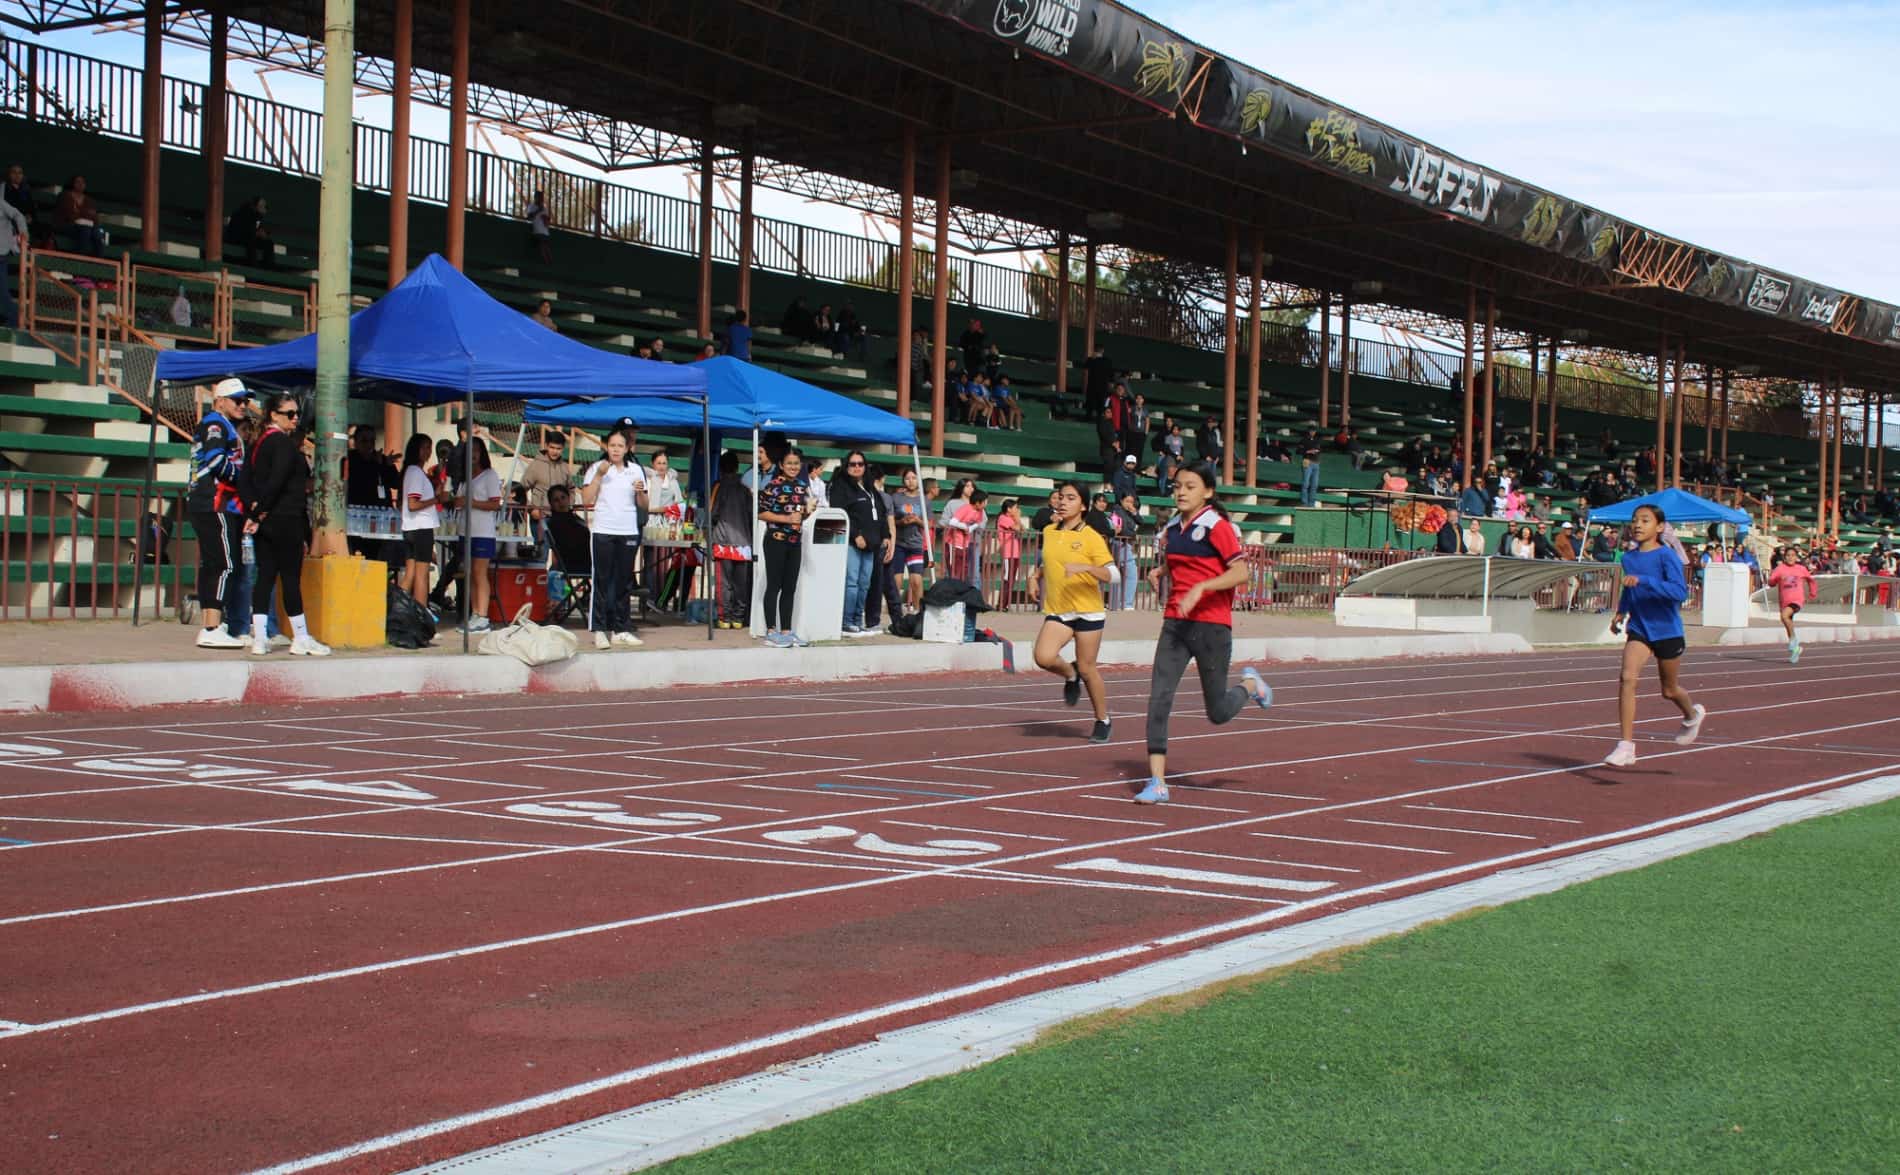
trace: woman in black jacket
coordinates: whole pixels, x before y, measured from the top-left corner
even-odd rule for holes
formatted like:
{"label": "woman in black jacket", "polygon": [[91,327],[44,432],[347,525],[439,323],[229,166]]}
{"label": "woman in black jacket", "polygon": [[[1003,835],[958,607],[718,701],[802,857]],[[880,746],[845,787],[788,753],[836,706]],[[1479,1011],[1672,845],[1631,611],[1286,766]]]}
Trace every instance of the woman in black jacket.
{"label": "woman in black jacket", "polygon": [[889,522],[889,514],[876,483],[867,478],[868,463],[864,453],[854,450],[847,455],[842,468],[829,484],[827,497],[831,505],[846,512],[849,519],[849,542],[842,632],[848,635],[875,635],[875,629],[867,633],[864,626],[864,607],[868,593],[874,589],[878,568],[889,559],[893,537]]}
{"label": "woman in black jacket", "polygon": [[[279,599],[293,629],[292,655],[327,656],[332,651],[308,633],[301,594],[301,567],[309,535],[308,504],[309,467],[298,440],[300,408],[295,396],[280,394],[272,398],[265,429],[247,463],[241,494],[245,517],[244,532],[252,537],[256,550],[256,600],[269,600],[272,585],[278,585]],[[262,656],[268,652],[265,615],[254,615],[252,654]]]}

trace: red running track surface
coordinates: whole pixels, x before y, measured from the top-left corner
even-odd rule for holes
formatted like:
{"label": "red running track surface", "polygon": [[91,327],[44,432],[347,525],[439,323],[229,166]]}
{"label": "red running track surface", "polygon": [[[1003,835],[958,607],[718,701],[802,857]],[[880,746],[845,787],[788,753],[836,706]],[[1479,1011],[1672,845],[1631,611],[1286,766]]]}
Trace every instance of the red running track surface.
{"label": "red running track surface", "polygon": [[1111,677],[1116,741],[1087,745],[1088,712],[1065,710],[1046,674],[673,691],[596,698],[393,702],[71,720],[17,719],[0,724],[0,1043],[11,1171],[397,1170],[860,1041],[889,1029],[1137,965],[1216,941],[1894,770],[1900,765],[1899,662],[1882,648],[1814,648],[1796,668],[1769,651],[1693,651],[1684,680],[1713,714],[1695,748],[1674,747],[1675,716],[1645,682],[1639,765],[1621,773],[1595,765],[1614,739],[1614,653],[1273,669],[1276,705],[1213,728],[1187,692],[1172,729],[1173,805],[1139,809],[1127,797],[1144,776],[1145,675]]}

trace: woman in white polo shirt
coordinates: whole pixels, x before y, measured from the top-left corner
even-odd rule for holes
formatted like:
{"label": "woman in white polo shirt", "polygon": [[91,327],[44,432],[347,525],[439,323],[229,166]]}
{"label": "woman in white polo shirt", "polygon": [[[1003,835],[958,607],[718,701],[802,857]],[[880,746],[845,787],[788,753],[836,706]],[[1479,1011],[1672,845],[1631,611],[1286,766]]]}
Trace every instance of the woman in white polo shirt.
{"label": "woman in white polo shirt", "polygon": [[630,619],[629,599],[633,584],[633,570],[639,545],[639,512],[646,499],[645,476],[638,464],[629,460],[629,446],[624,434],[616,430],[603,440],[606,457],[590,466],[583,480],[582,503],[592,510],[592,544],[593,566],[589,611],[589,628],[593,631],[595,647],[605,651],[611,644],[632,647],[641,646]]}

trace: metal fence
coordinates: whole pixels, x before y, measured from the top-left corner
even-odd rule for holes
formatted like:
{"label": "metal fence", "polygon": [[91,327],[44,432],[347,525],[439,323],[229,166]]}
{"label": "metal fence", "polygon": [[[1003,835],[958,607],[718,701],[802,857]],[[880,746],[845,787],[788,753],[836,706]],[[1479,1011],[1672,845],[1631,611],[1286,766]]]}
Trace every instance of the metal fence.
{"label": "metal fence", "polygon": [[6,571],[6,590],[0,598],[0,620],[118,619],[131,617],[136,599],[148,619],[178,614],[196,585],[197,544],[185,519],[183,486],[156,486],[149,499],[138,481],[54,477],[35,474],[0,473],[0,564]]}

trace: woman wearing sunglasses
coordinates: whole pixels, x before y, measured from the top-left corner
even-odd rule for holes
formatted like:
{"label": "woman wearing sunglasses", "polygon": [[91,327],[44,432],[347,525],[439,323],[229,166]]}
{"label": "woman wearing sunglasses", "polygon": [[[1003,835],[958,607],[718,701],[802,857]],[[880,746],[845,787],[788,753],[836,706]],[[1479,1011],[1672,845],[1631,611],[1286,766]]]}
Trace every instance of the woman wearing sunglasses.
{"label": "woman wearing sunglasses", "polygon": [[[298,440],[300,411],[296,397],[280,394],[271,399],[264,430],[247,463],[245,483],[241,490],[245,517],[244,531],[255,536],[257,585],[253,599],[268,601],[273,584],[278,586],[278,598],[293,630],[291,655],[326,656],[332,651],[308,633],[301,595],[301,566],[309,536],[308,507],[309,468]],[[253,616],[251,654],[262,656],[268,652],[266,615]]]}

